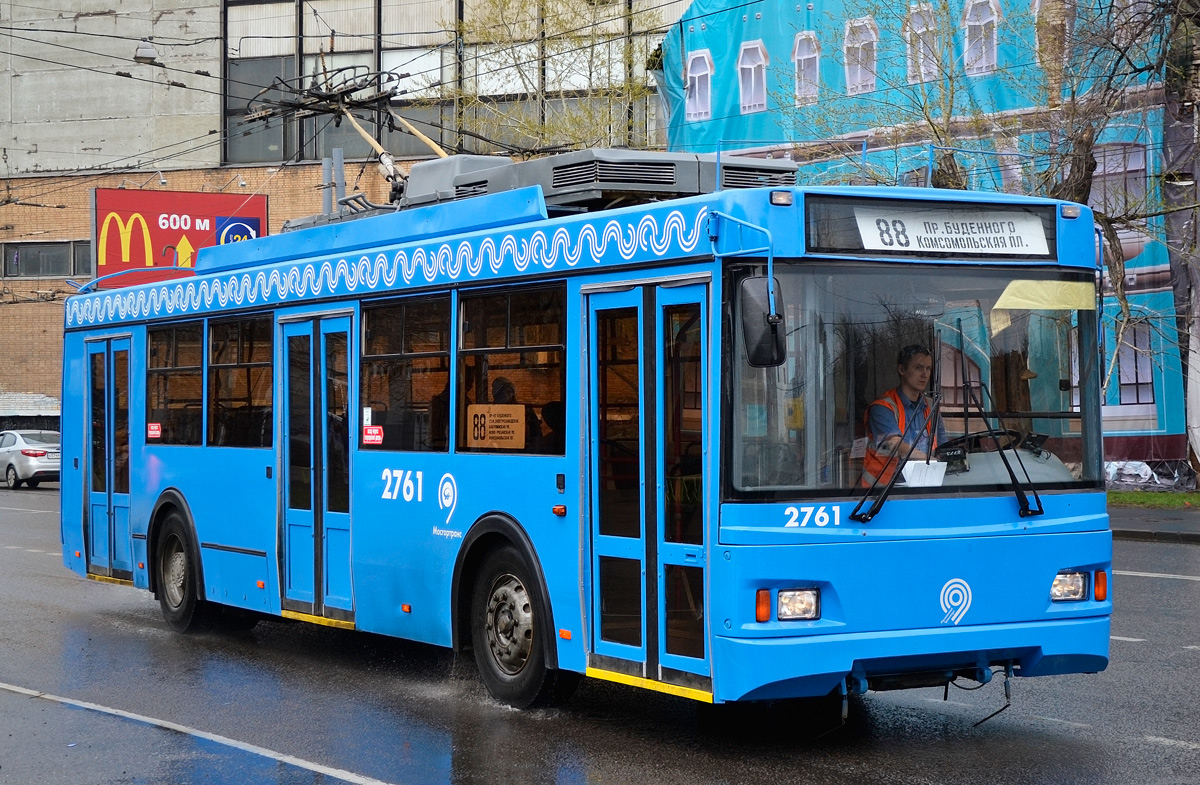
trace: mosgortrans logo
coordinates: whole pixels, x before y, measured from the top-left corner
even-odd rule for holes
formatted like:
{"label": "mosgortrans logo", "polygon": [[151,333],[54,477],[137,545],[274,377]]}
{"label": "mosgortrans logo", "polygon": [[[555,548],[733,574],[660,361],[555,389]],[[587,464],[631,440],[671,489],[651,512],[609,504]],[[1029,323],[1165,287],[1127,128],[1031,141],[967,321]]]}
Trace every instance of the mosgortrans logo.
{"label": "mosgortrans logo", "polygon": [[261,223],[259,218],[250,218],[237,216],[233,217],[226,217],[218,216],[215,218],[216,224],[216,235],[218,244],[227,244],[256,238],[260,236]]}
{"label": "mosgortrans logo", "polygon": [[940,605],[945,615],[942,620],[942,624],[952,623],[957,626],[969,609],[972,601],[972,592],[968,583],[960,578],[955,578],[948,581],[942,588],[940,594]]}

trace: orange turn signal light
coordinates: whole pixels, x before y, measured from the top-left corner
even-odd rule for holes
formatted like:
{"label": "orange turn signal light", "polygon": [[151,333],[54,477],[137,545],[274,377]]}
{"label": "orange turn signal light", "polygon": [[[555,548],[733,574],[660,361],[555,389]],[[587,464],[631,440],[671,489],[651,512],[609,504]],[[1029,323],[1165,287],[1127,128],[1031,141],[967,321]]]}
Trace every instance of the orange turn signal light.
{"label": "orange turn signal light", "polygon": [[407,613],[411,613],[411,605],[409,604],[402,604],[401,607],[402,612]]}
{"label": "orange turn signal light", "polygon": [[571,631],[564,629],[559,629],[559,637],[565,640],[571,640],[572,636]]}
{"label": "orange turn signal light", "polygon": [[565,505],[553,505],[552,510],[553,514],[560,517],[565,517],[567,513],[567,509]]}
{"label": "orange turn signal light", "polygon": [[78,550],[74,552],[74,554],[76,558],[80,558],[81,554]]}
{"label": "orange turn signal light", "polygon": [[770,606],[771,592],[767,589],[761,589],[756,592],[756,621],[762,623],[770,621]]}
{"label": "orange turn signal light", "polygon": [[1094,599],[1097,601],[1103,601],[1107,600],[1107,572],[1104,570],[1100,570],[1095,573],[1094,584]]}
{"label": "orange turn signal light", "polygon": [[265,587],[265,581],[261,580],[258,580],[256,586],[257,584],[257,588],[262,589],[266,588]]}
{"label": "orange turn signal light", "polygon": [[144,563],[143,562],[139,562],[138,564],[138,568],[140,569],[144,569],[145,567]]}

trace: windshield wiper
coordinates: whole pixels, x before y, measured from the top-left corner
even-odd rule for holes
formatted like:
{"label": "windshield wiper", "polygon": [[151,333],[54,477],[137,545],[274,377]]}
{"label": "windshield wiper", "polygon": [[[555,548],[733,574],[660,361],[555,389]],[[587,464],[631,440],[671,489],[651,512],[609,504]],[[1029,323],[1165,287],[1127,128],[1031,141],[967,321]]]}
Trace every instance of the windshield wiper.
{"label": "windshield wiper", "polygon": [[[907,420],[905,429],[901,436],[901,445],[908,443],[908,448],[900,458],[888,482],[883,487],[868,510],[862,513],[863,506],[869,501],[879,485],[880,478],[887,475],[887,470],[900,454],[900,444],[888,458],[879,474],[872,483],[849,516],[851,520],[862,523],[867,523],[879,513],[902,472],[904,466],[915,449],[918,439],[906,443],[906,438],[917,419],[915,415]],[[924,427],[932,427],[936,434],[936,425],[940,410],[941,400],[940,393],[932,393],[933,402]],[[931,459],[927,454],[926,462]]]}
{"label": "windshield wiper", "polygon": [[[967,374],[965,338],[962,326],[962,319],[957,319],[957,326],[959,341],[960,370],[964,397],[964,424],[969,420],[968,412],[969,404],[973,404],[991,439],[1009,476],[1011,486],[1019,505],[1019,516],[1023,518],[1045,514],[1039,496],[1014,444],[1009,444],[1015,457],[1025,476],[1029,491],[1036,505],[1035,509],[1030,503],[1029,496],[1013,469],[1000,442],[997,430],[991,424]],[[983,383],[982,376],[977,384],[986,393],[994,408],[996,402],[990,391]],[[969,428],[964,427],[964,436],[969,433]]]}

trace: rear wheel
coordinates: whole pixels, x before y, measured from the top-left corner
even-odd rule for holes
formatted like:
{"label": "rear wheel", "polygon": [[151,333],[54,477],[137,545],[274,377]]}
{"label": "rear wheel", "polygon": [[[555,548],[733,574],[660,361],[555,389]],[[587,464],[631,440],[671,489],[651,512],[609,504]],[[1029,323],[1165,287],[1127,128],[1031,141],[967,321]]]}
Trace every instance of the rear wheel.
{"label": "rear wheel", "polygon": [[21,485],[21,481],[18,476],[14,466],[10,465],[7,470],[6,475],[7,488],[14,490],[19,489]]}
{"label": "rear wheel", "polygon": [[36,489],[39,485],[41,481],[35,480],[28,480],[24,482],[28,488],[32,489]]}
{"label": "rear wheel", "polygon": [[163,529],[158,541],[156,564],[157,574],[157,593],[163,615],[170,626],[177,631],[184,632],[195,629],[201,621],[203,602],[197,595],[197,582],[194,574],[195,560],[189,530],[180,514],[171,511],[164,522]]}
{"label": "rear wheel", "polygon": [[471,609],[471,628],[473,649],[481,679],[493,698],[517,708],[524,708],[558,699],[565,699],[578,679],[576,674],[547,670],[544,645],[546,611],[533,572],[522,555],[514,548],[506,546],[490,553],[483,561],[473,591]]}

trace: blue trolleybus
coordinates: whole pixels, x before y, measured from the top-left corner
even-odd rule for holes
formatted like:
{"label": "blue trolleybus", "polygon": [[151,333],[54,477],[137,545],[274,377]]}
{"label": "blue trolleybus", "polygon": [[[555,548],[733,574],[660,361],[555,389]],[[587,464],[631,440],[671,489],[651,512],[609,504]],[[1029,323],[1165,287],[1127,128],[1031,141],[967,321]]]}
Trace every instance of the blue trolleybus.
{"label": "blue trolleybus", "polygon": [[[797,186],[790,164],[669,154],[588,151],[516,164],[492,157],[456,157],[416,164],[397,203],[346,221],[317,216],[295,231],[200,251],[193,277],[71,296],[65,312],[61,503],[65,565],[79,575],[153,591],[170,626],[183,632],[201,623],[240,626],[279,616],[472,651],[484,685],[497,700],[521,707],[564,695],[582,674],[715,703],[865,692],[1011,677],[1098,672],[1109,662],[1111,544],[1102,479],[1096,242],[1089,208],[1051,200],[928,189]],[[882,447],[869,433],[872,405],[900,383],[898,354],[918,344],[932,361],[924,404],[928,453]]]}

